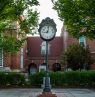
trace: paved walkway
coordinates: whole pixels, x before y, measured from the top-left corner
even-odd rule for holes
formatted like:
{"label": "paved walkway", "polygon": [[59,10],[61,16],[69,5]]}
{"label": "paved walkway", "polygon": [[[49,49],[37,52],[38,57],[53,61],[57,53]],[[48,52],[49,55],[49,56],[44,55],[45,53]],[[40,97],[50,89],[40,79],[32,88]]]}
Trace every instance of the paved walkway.
{"label": "paved walkway", "polygon": [[[36,96],[42,92],[42,89],[0,89],[0,97],[38,97]],[[52,89],[52,92],[56,94],[57,96],[58,97],[95,97],[95,91],[87,89]]]}

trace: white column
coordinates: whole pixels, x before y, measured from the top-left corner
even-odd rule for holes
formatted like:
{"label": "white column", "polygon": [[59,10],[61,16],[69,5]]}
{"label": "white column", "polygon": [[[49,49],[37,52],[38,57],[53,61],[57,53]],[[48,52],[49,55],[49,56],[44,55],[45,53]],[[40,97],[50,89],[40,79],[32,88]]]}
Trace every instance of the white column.
{"label": "white column", "polygon": [[23,48],[21,48],[20,53],[20,68],[23,69]]}
{"label": "white column", "polygon": [[[0,67],[3,67],[3,49],[4,48],[0,47]],[[0,39],[1,44],[2,44],[3,38],[3,34],[1,32]]]}
{"label": "white column", "polygon": [[68,31],[67,33],[66,28],[64,28],[64,35],[63,33],[64,37],[63,35],[64,39],[64,51],[67,51],[67,45],[68,35]]}
{"label": "white column", "polygon": [[4,49],[0,48],[0,67],[3,67],[3,50]]}
{"label": "white column", "polygon": [[2,68],[3,66],[3,47],[2,49]]}

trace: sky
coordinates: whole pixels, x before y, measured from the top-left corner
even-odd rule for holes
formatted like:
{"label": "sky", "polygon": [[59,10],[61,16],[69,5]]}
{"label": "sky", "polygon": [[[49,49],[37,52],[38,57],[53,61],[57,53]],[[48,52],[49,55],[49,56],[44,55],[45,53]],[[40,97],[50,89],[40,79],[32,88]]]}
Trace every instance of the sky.
{"label": "sky", "polygon": [[57,27],[57,31],[56,36],[60,36],[62,25],[63,27],[63,22],[59,20],[59,18],[56,11],[52,9],[53,5],[51,1],[52,0],[39,0],[40,6],[37,7],[38,12],[40,12],[39,17],[39,23],[43,20],[41,19],[45,19],[47,17],[51,17],[49,18],[53,19],[57,26],[55,27]]}

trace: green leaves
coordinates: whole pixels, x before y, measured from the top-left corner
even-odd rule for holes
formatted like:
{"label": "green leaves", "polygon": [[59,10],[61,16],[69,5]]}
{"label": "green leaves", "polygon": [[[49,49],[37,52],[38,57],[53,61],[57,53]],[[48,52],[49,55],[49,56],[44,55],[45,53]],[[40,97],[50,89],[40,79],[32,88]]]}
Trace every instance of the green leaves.
{"label": "green leaves", "polygon": [[93,0],[57,0],[54,4],[54,9],[57,10],[59,16],[62,21],[64,21],[64,23],[66,26],[69,33],[78,38],[79,36],[84,35],[90,38],[95,38],[95,1]]}
{"label": "green leaves", "polygon": [[[91,55],[90,54],[89,49],[86,48],[86,49],[79,45],[71,45],[67,50],[63,56],[62,55],[62,60],[66,62],[68,67],[68,68],[72,68],[74,70],[81,69],[85,68],[88,69],[90,64],[92,63]],[[64,59],[65,57],[65,61]]]}
{"label": "green leaves", "polygon": [[[3,48],[4,52],[15,52],[19,50],[19,49],[22,45],[25,40],[26,37],[25,36],[25,34],[30,33],[32,32],[33,34],[32,30],[38,25],[38,12],[34,10],[33,11],[33,6],[36,6],[40,3],[36,0],[0,0],[0,36],[1,34],[3,35],[1,43],[2,44],[1,47]],[[25,37],[20,37],[20,40],[16,37],[19,36],[17,37],[22,36],[23,36]],[[11,31],[12,29],[12,33]],[[6,33],[7,31],[7,35]]]}
{"label": "green leaves", "polygon": [[1,47],[4,51],[5,52],[10,53],[8,52],[14,53],[18,51],[22,45],[25,40],[24,39],[22,40],[17,40],[17,38],[13,36],[14,37],[10,36],[2,36],[4,35],[0,36],[0,49]]}
{"label": "green leaves", "polygon": [[[11,1],[9,0],[9,2],[6,3],[6,2],[0,2],[0,5],[2,3],[3,7],[2,7],[2,10],[0,10],[0,20],[1,22],[0,22],[1,25],[1,23],[4,24],[4,22],[6,22],[6,21],[10,21],[10,23],[13,21],[14,22],[14,21],[18,21],[19,22],[19,26],[21,24],[21,28],[19,28],[23,30],[23,27],[22,26],[24,24],[24,29],[26,27],[26,29],[30,29],[31,26],[35,27],[35,26],[37,26],[37,23],[38,23],[38,14],[37,11],[34,11],[32,10],[32,6],[34,6],[35,4],[37,5],[38,4],[38,1],[37,0],[32,0],[33,1],[29,0],[26,2],[26,0],[12,0]],[[26,21],[28,23],[25,24],[25,23],[22,23],[23,21],[22,19],[21,16],[23,16],[23,18],[25,21],[24,22]],[[27,28],[27,24],[28,24],[29,27]],[[31,5],[30,5],[30,1],[31,1]],[[26,13],[25,13],[26,12]],[[6,28],[6,27],[5,28]]]}

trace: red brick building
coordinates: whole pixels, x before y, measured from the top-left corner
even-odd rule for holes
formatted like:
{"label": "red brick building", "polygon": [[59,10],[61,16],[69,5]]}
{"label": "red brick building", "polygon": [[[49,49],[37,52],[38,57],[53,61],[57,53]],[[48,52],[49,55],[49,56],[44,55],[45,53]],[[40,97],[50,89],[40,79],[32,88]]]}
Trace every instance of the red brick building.
{"label": "red brick building", "polygon": [[[1,69],[4,68],[7,70],[23,70],[27,72],[28,71],[32,72],[33,73],[43,70],[47,69],[46,68],[45,63],[45,42],[43,42],[43,40],[39,37],[27,37],[26,43],[24,45],[17,54],[11,55],[12,54],[6,55],[5,55],[1,58],[3,58],[2,62],[3,61],[1,65],[0,64]],[[55,37],[52,41],[49,42],[49,51],[48,60],[49,70],[57,71],[64,70],[64,68],[62,64],[60,64],[60,58],[62,54],[66,51],[68,46],[73,44],[82,43],[82,41],[87,48],[88,45],[91,52],[93,57],[94,57],[95,53],[95,48],[94,43],[95,45],[95,40],[89,40],[86,38],[84,39],[83,37],[79,40],[72,37],[68,35],[68,34],[65,29],[62,29],[62,32],[60,36],[59,37]],[[93,65],[95,64],[91,65],[91,69],[95,69],[95,65]]]}
{"label": "red brick building", "polygon": [[[38,71],[45,69],[46,69],[45,62],[45,55],[42,54],[46,51],[43,49],[42,51],[42,44],[45,43],[40,37],[28,37],[27,40],[27,53],[25,57],[25,64],[26,68],[28,68],[27,66],[29,66],[29,68],[30,68],[34,67]],[[49,68],[50,70],[54,70],[56,68],[53,66],[57,66],[59,69],[60,71],[62,68],[62,67],[60,63],[60,58],[62,54],[63,50],[63,38],[61,37],[55,37],[55,39],[49,42],[49,51],[48,58],[49,62],[48,60]]]}

